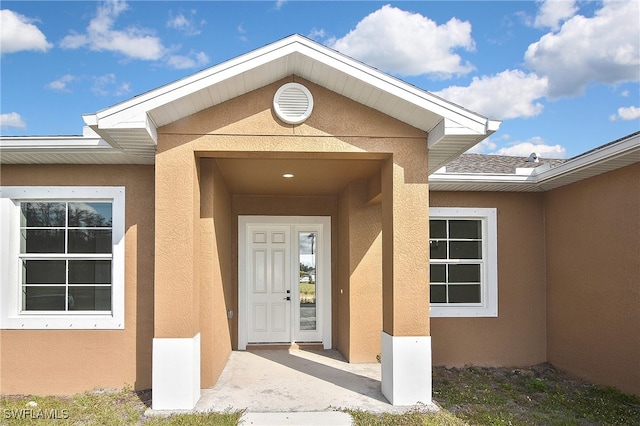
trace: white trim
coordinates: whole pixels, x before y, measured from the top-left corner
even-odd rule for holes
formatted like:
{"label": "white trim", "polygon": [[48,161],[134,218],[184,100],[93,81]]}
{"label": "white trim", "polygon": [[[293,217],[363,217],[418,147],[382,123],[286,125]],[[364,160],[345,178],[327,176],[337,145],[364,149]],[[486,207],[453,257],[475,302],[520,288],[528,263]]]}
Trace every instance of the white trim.
{"label": "white trim", "polygon": [[[322,344],[325,349],[332,348],[331,321],[331,217],[327,216],[264,216],[256,215],[252,216],[240,215],[238,219],[238,350],[246,350],[248,339],[247,309],[248,297],[246,287],[247,283],[245,275],[247,268],[246,243],[248,226],[257,225],[290,225],[294,230],[311,227],[318,230],[318,239],[322,238],[321,250],[318,254],[317,264],[322,266],[317,272],[318,294],[322,293],[322,302],[317,312],[318,316],[318,321],[321,325]],[[295,343],[295,333],[291,333],[291,343]],[[291,318],[296,318],[293,313],[294,309],[292,304],[292,313]],[[298,250],[293,250],[296,255]],[[319,275],[324,272],[324,276]]]}
{"label": "white trim", "polygon": [[[47,187],[34,186],[30,187],[0,187],[0,233],[1,237],[0,254],[2,258],[0,262],[1,269],[0,274],[0,328],[5,329],[124,329],[125,325],[125,203],[125,188],[116,186],[112,187]],[[112,277],[112,309],[110,314],[96,314],[64,312],[60,313],[20,313],[19,253],[19,204],[20,200],[73,200],[112,201],[112,233],[113,245],[112,260],[113,264]]]}
{"label": "white trim", "polygon": [[430,219],[437,219],[466,218],[482,221],[483,258],[482,262],[484,266],[481,287],[481,304],[430,304],[430,317],[498,317],[498,279],[497,264],[498,260],[497,253],[497,208],[475,208],[453,207],[448,208],[430,207],[429,212]]}
{"label": "white trim", "polygon": [[409,406],[419,404],[432,405],[432,369],[431,336],[392,336],[383,331],[381,341],[382,345],[381,364],[381,389],[383,394],[393,406]]}
{"label": "white trim", "polygon": [[201,354],[200,332],[192,338],[153,338],[152,373],[152,410],[190,410],[194,408],[200,397],[200,384]]}

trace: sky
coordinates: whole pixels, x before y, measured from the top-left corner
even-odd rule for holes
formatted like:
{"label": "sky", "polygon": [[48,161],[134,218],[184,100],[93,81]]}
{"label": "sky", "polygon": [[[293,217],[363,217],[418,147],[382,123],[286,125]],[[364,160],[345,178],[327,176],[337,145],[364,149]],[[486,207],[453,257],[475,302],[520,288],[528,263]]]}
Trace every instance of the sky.
{"label": "sky", "polygon": [[491,119],[503,120],[500,130],[471,150],[476,153],[527,156],[532,152],[546,158],[569,158],[640,130],[640,0],[575,1],[571,0],[519,1],[419,1],[399,2],[343,1],[106,1],[1,1],[0,114],[1,135],[82,135],[82,114],[94,113],[120,102],[297,33]]}

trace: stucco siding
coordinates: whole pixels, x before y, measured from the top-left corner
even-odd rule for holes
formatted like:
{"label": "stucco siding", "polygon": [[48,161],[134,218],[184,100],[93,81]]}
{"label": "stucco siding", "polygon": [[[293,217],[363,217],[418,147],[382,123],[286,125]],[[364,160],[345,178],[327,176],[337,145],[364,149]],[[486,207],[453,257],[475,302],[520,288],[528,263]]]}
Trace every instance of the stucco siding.
{"label": "stucco siding", "polygon": [[598,383],[615,386],[623,391],[640,394],[640,164],[636,164],[545,193],[545,211],[547,263],[547,300],[548,358],[556,367]]}
{"label": "stucco siding", "polygon": [[153,334],[154,238],[154,166],[72,166],[68,165],[6,166],[2,167],[2,186],[125,186],[125,330],[0,330],[0,394],[71,394],[96,388],[121,388],[128,384],[137,389],[151,388],[151,346]]}
{"label": "stucco siding", "polygon": [[464,192],[431,192],[430,207],[484,207],[497,209],[498,245],[498,317],[444,318],[432,318],[433,365],[458,366],[469,364],[488,366],[520,366],[537,364],[546,361],[545,296],[545,259],[543,201],[541,194]]}

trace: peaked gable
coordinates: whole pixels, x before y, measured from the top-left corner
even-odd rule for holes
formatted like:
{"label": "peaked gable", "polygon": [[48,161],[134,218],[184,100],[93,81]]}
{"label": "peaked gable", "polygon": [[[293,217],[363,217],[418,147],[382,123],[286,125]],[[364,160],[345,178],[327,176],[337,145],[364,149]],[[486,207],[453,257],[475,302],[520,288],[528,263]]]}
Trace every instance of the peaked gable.
{"label": "peaked gable", "polygon": [[153,157],[157,140],[157,128],[274,82],[291,75],[296,75],[364,105],[370,107],[428,133],[429,159],[429,173],[434,171],[497,130],[501,122],[486,118],[462,108],[299,35],[293,35],[286,38],[185,78],[161,87],[93,114],[83,116],[85,123],[110,144],[126,153],[148,158]]}

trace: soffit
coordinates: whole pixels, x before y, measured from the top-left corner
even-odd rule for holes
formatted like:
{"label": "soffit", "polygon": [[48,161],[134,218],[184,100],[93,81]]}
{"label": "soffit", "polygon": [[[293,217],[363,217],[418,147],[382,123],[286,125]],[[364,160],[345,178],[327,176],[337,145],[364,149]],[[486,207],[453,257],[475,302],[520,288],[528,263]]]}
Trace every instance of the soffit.
{"label": "soffit", "polygon": [[[340,194],[351,181],[368,179],[379,171],[383,160],[287,159],[229,158],[217,158],[216,161],[231,193],[235,195],[305,196],[312,195],[324,196]],[[294,178],[283,178],[284,173],[292,173]]]}

